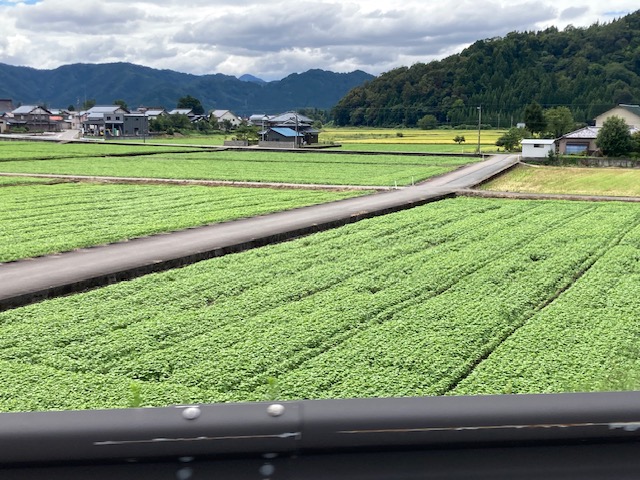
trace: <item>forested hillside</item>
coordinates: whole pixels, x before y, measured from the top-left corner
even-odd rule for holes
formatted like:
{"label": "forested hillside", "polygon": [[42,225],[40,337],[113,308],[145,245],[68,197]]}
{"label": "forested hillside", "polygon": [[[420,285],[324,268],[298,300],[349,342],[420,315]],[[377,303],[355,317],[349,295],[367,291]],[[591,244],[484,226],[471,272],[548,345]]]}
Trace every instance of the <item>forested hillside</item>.
{"label": "forested hillside", "polygon": [[362,86],[354,88],[338,103],[333,112],[337,125],[393,126],[398,125],[415,126],[424,115],[434,115],[439,124],[478,124],[478,106],[482,106],[482,122],[502,127],[521,120],[524,107],[534,100],[546,107],[563,105],[570,108],[576,121],[585,122],[618,103],[640,103],[640,10],[608,24],[596,24],[587,28],[568,27],[561,31],[554,27],[538,32],[510,33],[505,37],[478,41],[460,53],[439,61],[395,69]]}
{"label": "forested hillside", "polygon": [[279,81],[259,83],[243,81],[235,77],[221,74],[197,76],[168,70],[159,70],[127,63],[106,64],[77,64],[63,66],[53,70],[44,70],[0,64],[0,98],[11,98],[17,104],[38,104],[58,108],[65,108],[70,105],[78,106],[88,99],[93,99],[99,104],[112,104],[115,99],[123,99],[132,108],[140,105],[163,106],[169,109],[174,108],[179,98],[188,95],[198,98],[206,109],[229,109],[240,115],[248,115],[254,113],[278,113],[285,110],[306,108],[331,109],[350,89],[375,77],[364,72],[337,73],[320,70],[312,70],[299,74],[293,74]]}

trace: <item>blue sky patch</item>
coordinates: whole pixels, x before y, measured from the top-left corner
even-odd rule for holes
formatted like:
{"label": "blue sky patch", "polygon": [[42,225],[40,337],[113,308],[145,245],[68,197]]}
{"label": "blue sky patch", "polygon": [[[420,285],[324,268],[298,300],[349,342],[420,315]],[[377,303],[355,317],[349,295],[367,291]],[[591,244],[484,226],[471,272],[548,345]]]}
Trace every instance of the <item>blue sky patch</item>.
{"label": "blue sky patch", "polygon": [[22,0],[18,1],[4,0],[0,0],[0,6],[14,6],[20,3],[31,5],[38,3],[38,2],[42,0]]}

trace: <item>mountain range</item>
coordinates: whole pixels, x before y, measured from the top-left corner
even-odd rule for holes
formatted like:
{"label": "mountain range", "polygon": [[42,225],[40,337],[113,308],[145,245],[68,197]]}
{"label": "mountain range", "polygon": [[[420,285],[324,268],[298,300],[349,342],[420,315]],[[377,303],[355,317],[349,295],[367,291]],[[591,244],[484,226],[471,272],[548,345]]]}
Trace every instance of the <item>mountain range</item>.
{"label": "mountain range", "polygon": [[15,104],[38,104],[56,108],[66,108],[70,105],[80,106],[88,99],[94,99],[99,104],[112,104],[114,100],[124,100],[131,108],[142,105],[174,108],[179,98],[190,95],[199,99],[206,110],[217,109],[229,109],[240,115],[248,115],[254,113],[276,113],[287,110],[307,108],[330,109],[351,89],[375,77],[364,72],[337,73],[316,69],[299,74],[294,73],[278,81],[266,82],[247,74],[241,79],[223,74],[195,75],[168,70],[160,70],[128,63],[90,64],[75,64],[62,66],[51,70],[45,70],[0,64],[0,98],[11,98]]}

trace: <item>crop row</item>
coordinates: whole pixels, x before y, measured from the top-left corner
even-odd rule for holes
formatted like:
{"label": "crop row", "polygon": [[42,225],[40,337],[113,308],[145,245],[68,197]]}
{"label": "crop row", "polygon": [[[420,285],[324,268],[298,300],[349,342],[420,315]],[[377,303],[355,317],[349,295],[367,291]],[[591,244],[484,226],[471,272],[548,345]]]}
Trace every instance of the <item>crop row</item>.
{"label": "crop row", "polygon": [[[179,402],[262,400],[269,395],[268,378],[276,378],[282,399],[444,394],[471,379],[501,346],[527,329],[540,316],[577,287],[613,258],[637,263],[637,248],[629,250],[640,220],[640,209],[632,205],[506,201],[458,198],[367,221],[282,244],[207,261],[178,270],[153,275],[79,295],[57,299],[0,314],[0,383],[9,378],[11,395],[0,396],[0,409],[80,408],[77,393],[65,399],[56,394],[56,377],[66,392],[74,382],[83,385],[82,408],[126,406],[129,381],[140,382],[145,404],[158,405]],[[40,385],[38,372],[51,372]],[[618,248],[627,248],[611,258],[610,253]]]}
{"label": "crop row", "polygon": [[290,154],[227,152],[211,152],[196,154],[167,154],[139,157],[84,158],[72,158],[42,161],[19,161],[2,163],[0,169],[6,173],[25,173],[64,174],[150,178],[211,179],[218,180],[297,183],[308,184],[353,185],[405,185],[451,171],[461,165],[473,161],[468,159],[433,157],[374,156],[315,154]]}
{"label": "crop row", "polygon": [[195,226],[224,221],[351,197],[361,193],[310,190],[258,189],[219,187],[97,184],[81,183],[62,183],[54,185],[28,185],[0,188],[0,236],[3,240],[0,246],[0,262],[46,254]]}
{"label": "crop row", "polygon": [[592,390],[630,390],[640,388],[640,266],[640,227],[636,227],[609,248],[598,262],[574,285],[560,296],[557,300],[534,316],[527,324],[492,353],[453,393],[457,394],[476,393],[551,393]]}
{"label": "crop row", "polygon": [[[156,152],[171,152],[176,150],[176,147],[138,146],[115,145],[106,143],[70,143],[64,144],[53,142],[14,142],[0,141],[0,162],[16,160],[32,160],[98,156],[147,153]],[[179,149],[184,152],[185,148],[182,147]]]}

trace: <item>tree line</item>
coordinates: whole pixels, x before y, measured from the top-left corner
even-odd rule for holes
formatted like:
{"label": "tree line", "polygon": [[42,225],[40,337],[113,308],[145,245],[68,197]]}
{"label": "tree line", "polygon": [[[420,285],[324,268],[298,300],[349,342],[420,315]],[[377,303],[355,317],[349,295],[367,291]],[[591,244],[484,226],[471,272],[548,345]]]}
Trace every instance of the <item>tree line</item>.
{"label": "tree line", "polygon": [[527,106],[534,101],[547,108],[562,106],[568,108],[576,121],[587,122],[617,104],[637,102],[640,95],[640,45],[640,10],[607,24],[596,24],[586,28],[567,27],[561,31],[554,27],[538,32],[512,32],[504,37],[477,41],[462,52],[439,61],[394,69],[373,80],[351,90],[331,111],[336,125],[356,125],[385,127],[402,126],[412,127],[429,122],[453,127],[478,125],[478,107],[482,107],[482,121],[496,128],[510,127],[522,121]]}

